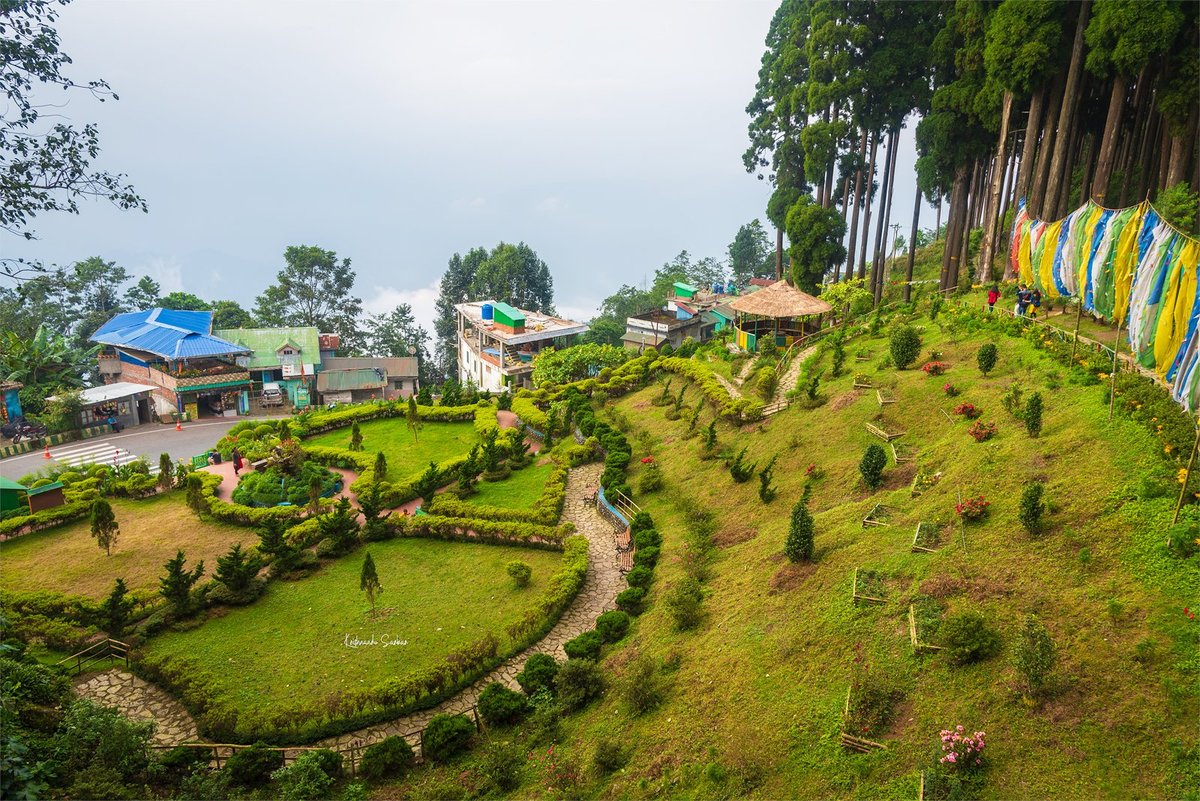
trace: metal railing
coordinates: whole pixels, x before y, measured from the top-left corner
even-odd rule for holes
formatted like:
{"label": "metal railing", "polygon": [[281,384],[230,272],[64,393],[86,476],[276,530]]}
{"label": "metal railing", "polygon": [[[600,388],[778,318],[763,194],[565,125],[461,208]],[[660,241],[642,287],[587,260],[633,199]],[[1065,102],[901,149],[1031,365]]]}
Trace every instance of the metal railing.
{"label": "metal railing", "polygon": [[92,666],[110,659],[122,660],[127,668],[129,667],[129,652],[130,648],[128,644],[111,638],[107,638],[63,659],[56,663],[55,667],[63,667],[69,671],[74,671],[70,674],[76,677]]}

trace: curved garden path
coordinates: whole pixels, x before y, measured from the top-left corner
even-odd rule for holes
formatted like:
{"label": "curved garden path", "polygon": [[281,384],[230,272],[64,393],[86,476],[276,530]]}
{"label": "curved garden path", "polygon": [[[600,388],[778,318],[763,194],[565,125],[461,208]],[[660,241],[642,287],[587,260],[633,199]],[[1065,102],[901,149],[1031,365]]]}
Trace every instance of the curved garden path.
{"label": "curved garden path", "polygon": [[[465,712],[473,706],[484,687],[495,680],[517,689],[516,677],[529,656],[535,653],[548,653],[563,659],[565,642],[592,628],[596,617],[615,608],[615,596],[626,586],[618,566],[616,534],[612,525],[599,514],[594,503],[584,499],[596,491],[603,464],[593,463],[569,470],[562,520],[574,523],[578,532],[589,540],[588,569],[583,586],[555,625],[542,640],[524,651],[511,657],[489,674],[453,697],[434,707],[386,722],[319,741],[313,745],[335,748],[363,747],[393,735],[415,735],[436,714]],[[131,719],[155,721],[154,743],[168,745],[199,741],[196,724],[187,711],[165,691],[120,668],[84,676],[74,685],[80,696],[116,709]]]}

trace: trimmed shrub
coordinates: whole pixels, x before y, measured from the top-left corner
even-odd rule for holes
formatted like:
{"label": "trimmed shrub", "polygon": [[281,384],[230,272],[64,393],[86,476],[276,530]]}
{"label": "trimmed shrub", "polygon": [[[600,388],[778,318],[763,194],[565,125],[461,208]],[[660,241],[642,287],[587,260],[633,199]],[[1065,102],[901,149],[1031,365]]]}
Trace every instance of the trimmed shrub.
{"label": "trimmed shrub", "polygon": [[279,798],[285,801],[318,801],[329,797],[329,791],[333,783],[333,778],[322,769],[321,758],[318,752],[306,752],[297,757],[295,761],[273,772],[272,776]]}
{"label": "trimmed shrub", "polygon": [[633,567],[627,574],[626,577],[627,584],[632,587],[638,587],[647,589],[652,581],[653,575],[651,569],[643,565]]}
{"label": "trimmed shrub", "polygon": [[1035,438],[1039,436],[1042,430],[1043,401],[1040,393],[1034,392],[1029,397],[1026,403],[1022,417],[1029,436]]}
{"label": "trimmed shrub", "polygon": [[993,343],[985,343],[979,349],[977,353],[977,364],[981,373],[985,376],[995,367],[998,359],[998,351],[997,346]]}
{"label": "trimmed shrub", "polygon": [[594,630],[585,632],[564,643],[564,651],[569,659],[594,659],[598,658],[603,641],[601,635]]}
{"label": "trimmed shrub", "polygon": [[644,566],[653,569],[656,565],[660,555],[660,549],[654,545],[646,548],[636,550],[634,556],[634,566]]}
{"label": "trimmed shrub", "polygon": [[976,612],[963,612],[951,617],[942,623],[939,629],[951,660],[956,664],[968,664],[981,661],[999,653],[1002,643],[999,633],[988,625],[983,615]]}
{"label": "trimmed shrub", "polygon": [[476,732],[475,724],[463,714],[456,715],[438,714],[431,719],[424,733],[423,740],[424,756],[435,762],[445,762],[468,747]]}
{"label": "trimmed shrub", "polygon": [[225,769],[234,783],[244,787],[251,788],[263,786],[269,782],[274,772],[284,765],[283,751],[271,750],[265,743],[259,742],[248,748],[237,751],[227,759]]}
{"label": "trimmed shrub", "polygon": [[646,589],[639,587],[630,587],[617,594],[615,601],[618,608],[633,616],[640,615],[644,609],[644,601],[646,593]]}
{"label": "trimmed shrub", "polygon": [[404,737],[390,736],[379,742],[370,746],[364,752],[358,769],[363,777],[376,781],[400,776],[414,764],[415,756],[411,746]]}
{"label": "trimmed shrub", "polygon": [[580,709],[603,693],[605,686],[603,675],[595,662],[585,659],[575,659],[564,663],[555,678],[555,689],[556,695],[563,707],[568,711]]}
{"label": "trimmed shrub", "polygon": [[622,639],[628,631],[632,619],[627,613],[620,611],[610,611],[602,614],[596,619],[595,629],[605,643],[614,643]]}
{"label": "trimmed shrub", "polygon": [[665,597],[665,604],[674,621],[676,629],[680,631],[689,630],[697,626],[702,618],[703,591],[698,581],[691,576],[687,576],[674,585]]}
{"label": "trimmed shrub", "polygon": [[635,533],[633,537],[633,541],[635,548],[639,550],[652,547],[660,547],[662,543],[661,535],[653,528],[649,528]]}
{"label": "trimmed shrub", "polygon": [[1044,484],[1035,481],[1025,487],[1021,496],[1018,518],[1025,530],[1031,534],[1036,534],[1042,529],[1042,518],[1045,511],[1045,504],[1043,500],[1044,490]]}
{"label": "trimmed shrub", "polygon": [[872,490],[878,489],[883,484],[883,471],[887,464],[887,455],[881,446],[873,443],[866,450],[860,462],[859,469],[865,485]]}
{"label": "trimmed shrub", "polygon": [[1032,694],[1037,694],[1045,688],[1046,681],[1057,661],[1056,649],[1047,629],[1035,615],[1030,614],[1025,617],[1014,653],[1014,665],[1023,678],[1027,689]]}
{"label": "trimmed shrub", "polygon": [[921,338],[914,328],[908,325],[899,325],[892,330],[889,340],[889,350],[893,366],[899,370],[907,369],[919,356],[922,346]]}
{"label": "trimmed shrub", "polygon": [[648,655],[641,653],[630,665],[625,677],[623,691],[624,698],[629,704],[634,714],[643,714],[657,707],[663,701],[663,688],[659,673],[658,664]]}
{"label": "trimmed shrub", "polygon": [[491,682],[481,693],[477,702],[480,714],[489,726],[501,726],[514,724],[522,719],[528,712],[529,704],[525,696],[508,688],[499,682]]}
{"label": "trimmed shrub", "polygon": [[529,585],[532,575],[532,568],[528,563],[518,560],[513,560],[506,563],[506,572],[518,588],[523,588]]}
{"label": "trimmed shrub", "polygon": [[614,739],[602,739],[597,744],[592,763],[601,774],[610,774],[626,766],[629,760],[629,754],[619,741]]}
{"label": "trimmed shrub", "polygon": [[791,515],[791,520],[784,551],[790,561],[795,562],[803,560],[807,561],[812,559],[814,546],[814,520],[803,499],[794,505]]}
{"label": "trimmed shrub", "polygon": [[524,692],[528,695],[532,695],[542,690],[552,690],[555,678],[561,666],[553,656],[543,653],[535,653],[527,659],[521,672],[517,674],[516,679]]}

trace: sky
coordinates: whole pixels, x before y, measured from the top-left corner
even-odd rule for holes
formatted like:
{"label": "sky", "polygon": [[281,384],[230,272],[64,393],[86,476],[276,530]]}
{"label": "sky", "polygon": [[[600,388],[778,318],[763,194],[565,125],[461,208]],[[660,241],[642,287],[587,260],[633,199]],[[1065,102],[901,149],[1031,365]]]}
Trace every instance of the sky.
{"label": "sky", "polygon": [[[36,221],[37,241],[0,240],[7,253],[64,265],[95,255],[157,280],[164,293],[179,290],[247,305],[275,278],[287,245],[316,245],[350,258],[366,311],[379,313],[410,302],[419,321],[430,327],[438,280],[452,254],[505,241],[529,243],[552,270],[559,313],[589,319],[602,299],[624,283],[639,284],[680,251],[722,258],[740,225],[764,216],[770,186],[743,170],[747,116],[775,0],[597,2],[545,1],[342,2],[81,0],[63,9],[58,26],[72,78],[107,80],[121,99],[104,103],[76,94],[59,111],[73,123],[99,123],[103,150],[98,167],[125,173],[149,204],[148,214],[118,210],[103,202],[85,202],[81,215],[46,215]],[[912,211],[914,154],[910,129],[901,142],[894,218],[906,237]]]}

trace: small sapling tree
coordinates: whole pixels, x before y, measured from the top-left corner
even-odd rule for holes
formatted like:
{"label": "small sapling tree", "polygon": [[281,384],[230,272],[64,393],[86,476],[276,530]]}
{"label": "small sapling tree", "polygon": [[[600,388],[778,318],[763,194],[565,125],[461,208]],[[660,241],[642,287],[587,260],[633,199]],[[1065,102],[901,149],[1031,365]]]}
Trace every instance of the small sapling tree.
{"label": "small sapling tree", "polygon": [[160,453],[159,465],[158,484],[163,491],[168,491],[173,487],[174,479],[174,463],[168,453]]}
{"label": "small sapling tree", "polygon": [[160,591],[163,596],[170,604],[174,612],[179,616],[185,617],[192,609],[191,594],[192,587],[197,583],[204,571],[204,563],[202,559],[190,572],[185,568],[186,558],[181,549],[174,558],[165,563],[166,575],[160,579]]}
{"label": "small sapling tree", "polygon": [[977,364],[980,371],[986,377],[997,363],[998,357],[998,347],[993,343],[985,343],[979,349],[977,353]]}
{"label": "small sapling tree", "polygon": [[358,421],[353,421],[351,429],[351,438],[349,448],[352,451],[359,451],[363,450],[363,439]]}
{"label": "small sapling tree", "polygon": [[785,554],[791,562],[812,561],[814,547],[814,521],[806,503],[806,498],[794,504],[791,515],[789,530],[785,545]]}
{"label": "small sapling tree", "polygon": [[889,341],[890,354],[893,365],[897,370],[904,370],[915,361],[920,353],[922,345],[921,337],[911,325],[899,325],[892,330]]}
{"label": "small sapling tree", "polygon": [[760,500],[764,503],[769,503],[775,499],[777,492],[772,484],[774,466],[778,458],[778,455],[772,457],[764,468],[760,471],[759,476],[760,481],[759,494]]}
{"label": "small sapling tree", "polygon": [[1024,488],[1020,502],[1019,511],[1019,520],[1026,531],[1032,535],[1039,533],[1042,527],[1042,520],[1045,509],[1045,504],[1043,500],[1044,490],[1044,484],[1035,481],[1029,484]]}
{"label": "small sapling tree", "polygon": [[1043,402],[1040,393],[1034,391],[1029,397],[1025,405],[1024,413],[1022,417],[1027,431],[1030,437],[1036,438],[1040,435],[1042,428]]}
{"label": "small sapling tree", "polygon": [[262,567],[262,561],[258,556],[248,554],[242,550],[240,543],[234,545],[226,555],[218,557],[215,579],[234,593],[241,593],[248,589]]}
{"label": "small sapling tree", "polygon": [[1014,652],[1014,665],[1023,678],[1029,695],[1036,696],[1045,689],[1047,680],[1057,661],[1056,649],[1047,629],[1035,615],[1026,615]]}
{"label": "small sapling tree", "polygon": [[107,556],[111,556],[111,549],[115,546],[119,533],[119,525],[116,520],[111,506],[108,501],[102,498],[98,498],[93,502],[90,521],[91,529],[91,534],[96,541],[99,547],[105,550]]}
{"label": "small sapling tree", "polygon": [[865,485],[872,490],[878,489],[883,484],[883,471],[887,464],[887,455],[881,446],[873,443],[866,450],[860,462],[859,469]]}
{"label": "small sapling tree", "polygon": [[414,438],[414,443],[418,443],[418,434],[422,426],[416,399],[411,394],[408,400],[407,416],[406,414],[407,426],[412,433]]}
{"label": "small sapling tree", "polygon": [[127,587],[122,578],[117,578],[113,589],[100,607],[105,629],[111,637],[121,637],[136,602],[131,598],[127,597],[128,593]]}
{"label": "small sapling tree", "polygon": [[360,575],[360,590],[366,593],[371,607],[371,615],[375,614],[376,599],[383,591],[378,575],[375,563],[369,551],[365,556]]}

